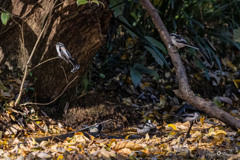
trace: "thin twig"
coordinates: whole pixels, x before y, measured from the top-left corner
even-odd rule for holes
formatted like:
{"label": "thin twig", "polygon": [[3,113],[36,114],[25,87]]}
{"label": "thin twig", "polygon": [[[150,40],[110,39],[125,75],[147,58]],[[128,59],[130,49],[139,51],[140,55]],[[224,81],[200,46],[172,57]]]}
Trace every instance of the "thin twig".
{"label": "thin twig", "polygon": [[[34,54],[36,49],[43,34],[45,30],[48,23],[47,22],[43,25],[45,26],[43,27],[41,32],[40,35],[39,35],[37,40],[33,48],[31,53],[25,66],[25,70],[23,80],[22,78],[22,82],[21,84],[19,93],[17,98],[14,104],[15,107],[19,102],[21,98],[23,90],[23,85],[25,82],[28,71],[28,66]],[[49,14],[51,12],[56,2],[55,0],[55,2],[51,10],[50,12],[49,10]]]}
{"label": "thin twig", "polygon": [[54,57],[46,60],[42,62],[41,62],[32,68],[31,71],[35,69],[41,65],[52,60],[58,59],[60,57],[56,56],[58,57]]}
{"label": "thin twig", "polygon": [[30,62],[32,58],[34,53],[35,53],[36,48],[38,44],[45,29],[47,25],[47,24],[46,22],[39,36],[38,37],[38,38],[31,53],[29,58],[25,66],[25,70],[24,74],[20,88],[20,91],[16,100],[14,104],[15,107],[19,102],[21,98],[23,90],[23,85],[25,82],[26,77],[28,72],[28,65]]}
{"label": "thin twig", "polygon": [[20,106],[29,105],[48,105],[54,102],[60,97],[62,96],[65,91],[68,87],[70,85],[79,77],[78,74],[75,78],[70,81],[59,95],[53,100],[47,103],[40,103],[28,102],[21,104],[20,105]]}
{"label": "thin twig", "polygon": [[61,67],[64,73],[65,78],[67,83],[69,83],[68,80],[65,70],[61,65]]}

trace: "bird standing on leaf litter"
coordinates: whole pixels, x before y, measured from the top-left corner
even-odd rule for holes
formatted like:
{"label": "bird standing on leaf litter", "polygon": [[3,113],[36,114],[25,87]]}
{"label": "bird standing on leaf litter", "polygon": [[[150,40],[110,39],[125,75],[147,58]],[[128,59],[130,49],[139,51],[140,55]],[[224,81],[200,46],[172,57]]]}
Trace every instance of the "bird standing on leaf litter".
{"label": "bird standing on leaf litter", "polygon": [[103,127],[102,124],[98,123],[93,124],[95,125],[90,126],[86,125],[82,125],[82,127],[88,129],[89,133],[94,134],[98,134],[102,131]]}
{"label": "bird standing on leaf litter", "polygon": [[[190,121],[188,122],[190,122],[190,126],[187,133],[186,138],[189,138],[190,136],[190,132],[192,127],[194,123],[194,121],[196,121],[200,116],[199,110],[198,110],[194,107],[192,105],[186,104],[182,106],[179,110],[175,116],[184,122]],[[187,110],[191,111],[191,113],[186,113],[186,109]]]}
{"label": "bird standing on leaf litter", "polygon": [[101,124],[97,123],[95,123],[94,126],[93,126],[89,128],[89,132],[92,133],[98,134],[102,131],[103,127]]}
{"label": "bird standing on leaf litter", "polygon": [[174,45],[175,46],[179,49],[185,47],[185,46],[198,50],[200,49],[194,46],[190,45],[189,44],[185,39],[184,39],[180,36],[174,33],[171,33],[170,35],[172,42]]}
{"label": "bird standing on leaf litter", "polygon": [[68,63],[70,62],[73,66],[73,70],[72,68],[71,72],[74,73],[80,68],[80,66],[76,61],[75,59],[74,61],[74,57],[73,59],[69,52],[66,48],[63,43],[59,42],[56,44],[56,49],[59,57],[61,58]]}
{"label": "bird standing on leaf litter", "polygon": [[200,113],[199,112],[195,112],[193,113],[189,113],[183,114],[179,116],[175,116],[179,118],[184,122],[188,122],[186,121],[192,122],[196,120],[197,120],[200,115]]}
{"label": "bird standing on leaf litter", "polygon": [[136,129],[138,134],[145,134],[149,132],[156,132],[157,128],[156,127],[151,121],[152,120],[148,120],[146,123],[137,127],[133,127],[133,129]]}

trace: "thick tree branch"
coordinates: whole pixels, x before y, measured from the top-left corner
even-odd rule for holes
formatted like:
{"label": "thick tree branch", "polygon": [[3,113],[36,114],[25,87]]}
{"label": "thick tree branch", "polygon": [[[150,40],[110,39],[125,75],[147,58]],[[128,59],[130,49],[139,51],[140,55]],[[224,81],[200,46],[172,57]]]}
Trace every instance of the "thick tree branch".
{"label": "thick tree branch", "polygon": [[164,43],[167,47],[168,52],[170,56],[176,72],[177,80],[178,78],[179,90],[174,91],[177,96],[182,99],[185,100],[194,106],[203,111],[211,116],[216,118],[220,120],[229,126],[233,129],[235,129],[240,128],[240,121],[235,118],[226,112],[218,108],[213,102],[204,100],[203,98],[196,96],[190,88],[187,77],[185,69],[182,62],[179,54],[178,51],[174,45],[173,45],[168,32],[166,28],[156,10],[153,6],[149,0],[140,0],[141,4],[146,11],[147,11],[151,18],[160,35],[160,36]]}

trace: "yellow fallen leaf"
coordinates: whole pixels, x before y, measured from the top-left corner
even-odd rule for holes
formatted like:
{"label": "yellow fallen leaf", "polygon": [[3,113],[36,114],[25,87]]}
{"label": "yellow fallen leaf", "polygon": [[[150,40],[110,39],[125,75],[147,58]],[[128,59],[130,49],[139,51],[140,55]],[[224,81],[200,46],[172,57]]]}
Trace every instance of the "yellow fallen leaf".
{"label": "yellow fallen leaf", "polygon": [[214,132],[214,128],[210,128],[209,130],[209,134],[212,132]]}
{"label": "yellow fallen leaf", "polygon": [[174,136],[175,134],[176,136],[176,132],[174,131],[172,132],[169,133],[169,134]]}
{"label": "yellow fallen leaf", "polygon": [[217,132],[216,130],[216,135],[222,134],[223,135],[227,135],[227,133],[226,132],[222,130],[218,130]]}
{"label": "yellow fallen leaf", "polygon": [[63,155],[59,155],[57,158],[57,160],[61,160],[65,157]]}
{"label": "yellow fallen leaf", "polygon": [[125,140],[129,140],[128,139],[130,135],[127,135],[125,138]]}
{"label": "yellow fallen leaf", "polygon": [[230,60],[227,60],[227,66],[231,68],[233,72],[237,72],[237,67],[235,65],[234,66]]}
{"label": "yellow fallen leaf", "polygon": [[204,123],[205,118],[203,116],[200,120],[202,126]]}
{"label": "yellow fallen leaf", "polygon": [[85,135],[81,132],[77,132],[73,135]]}
{"label": "yellow fallen leaf", "polygon": [[201,139],[202,135],[201,132],[197,131],[192,135],[190,136],[192,137],[187,140],[191,142],[195,142],[200,139]]}
{"label": "yellow fallen leaf", "polygon": [[235,79],[237,80],[233,80],[234,83],[237,89],[239,89],[240,79]]}
{"label": "yellow fallen leaf", "polygon": [[173,129],[174,130],[178,130],[176,126],[173,124],[168,124],[167,127],[169,127]]}

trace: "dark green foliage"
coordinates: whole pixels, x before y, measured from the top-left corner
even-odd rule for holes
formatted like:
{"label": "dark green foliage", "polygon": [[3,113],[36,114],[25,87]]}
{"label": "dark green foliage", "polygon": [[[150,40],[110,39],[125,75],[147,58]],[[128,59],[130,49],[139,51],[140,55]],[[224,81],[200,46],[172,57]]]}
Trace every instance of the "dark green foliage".
{"label": "dark green foliage", "polygon": [[[222,71],[221,59],[228,55],[229,49],[236,50],[240,50],[240,33],[239,29],[240,21],[240,1],[236,0],[233,1],[227,0],[222,1],[218,0],[198,0],[188,1],[166,0],[155,0],[151,1],[154,5],[167,28],[170,33],[173,32],[183,35],[189,43],[200,48],[200,52],[197,52],[191,49],[186,48],[180,51],[180,53],[185,55],[194,65],[196,69],[203,70],[208,80],[209,80],[208,72],[212,70],[218,70]],[[110,6],[114,12],[115,18],[118,19],[118,23],[120,26],[114,40],[110,41],[113,45],[108,44],[111,48],[111,50],[120,47],[124,47],[127,38],[137,39],[133,48],[141,50],[143,54],[141,56],[142,63],[137,55],[133,54],[131,61],[132,66],[136,63],[140,63],[145,66],[153,63],[154,59],[162,68],[164,65],[170,68],[166,59],[168,56],[167,51],[160,38],[158,33],[149,17],[138,1],[116,0],[118,1],[110,1]],[[145,56],[150,54],[154,58],[149,62],[149,57]],[[133,73],[133,67],[130,69]],[[136,74],[134,78],[131,79],[136,79]],[[135,81],[134,84],[138,84]]]}

